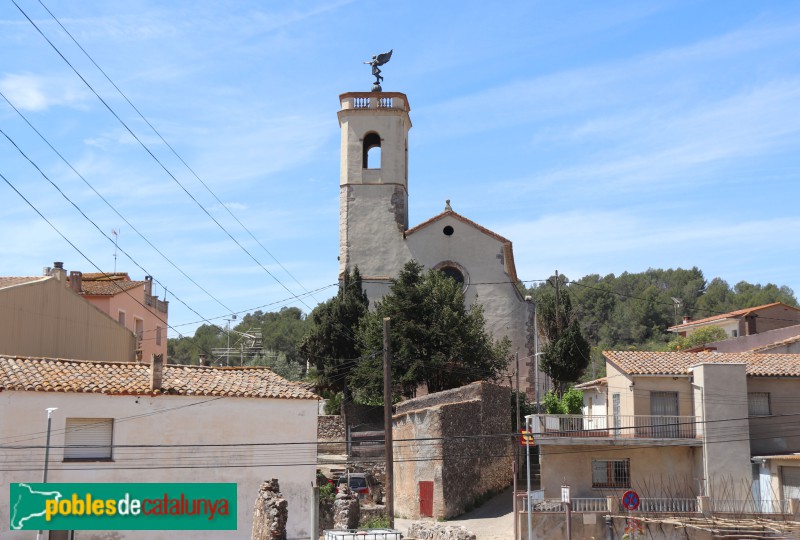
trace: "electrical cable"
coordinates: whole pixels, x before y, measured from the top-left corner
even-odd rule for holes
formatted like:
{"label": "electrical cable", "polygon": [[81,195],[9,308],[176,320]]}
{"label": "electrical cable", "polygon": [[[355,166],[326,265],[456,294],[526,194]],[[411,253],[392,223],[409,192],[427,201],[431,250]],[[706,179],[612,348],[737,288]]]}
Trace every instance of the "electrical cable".
{"label": "electrical cable", "polygon": [[294,299],[299,300],[308,310],[312,309],[306,302],[292,291],[268,269],[221,224],[200,201],[195,198],[191,193],[149,148],[133,131],[70,62],[17,3],[16,0],[10,0],[37,31],[82,81],[150,156],[203,212],[210,219],[243,251],[276,282],[290,294]]}

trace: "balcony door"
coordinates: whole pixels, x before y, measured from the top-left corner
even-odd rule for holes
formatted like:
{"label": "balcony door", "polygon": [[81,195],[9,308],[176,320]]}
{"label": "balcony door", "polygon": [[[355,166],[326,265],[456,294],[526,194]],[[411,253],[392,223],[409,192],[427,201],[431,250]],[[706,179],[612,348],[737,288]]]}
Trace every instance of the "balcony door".
{"label": "balcony door", "polygon": [[618,436],[620,432],[621,423],[620,398],[620,394],[615,392],[612,396],[612,407],[613,421],[614,435]]}
{"label": "balcony door", "polygon": [[651,392],[650,400],[651,410],[651,421],[652,437],[657,438],[678,438],[679,434],[678,399],[678,392]]}

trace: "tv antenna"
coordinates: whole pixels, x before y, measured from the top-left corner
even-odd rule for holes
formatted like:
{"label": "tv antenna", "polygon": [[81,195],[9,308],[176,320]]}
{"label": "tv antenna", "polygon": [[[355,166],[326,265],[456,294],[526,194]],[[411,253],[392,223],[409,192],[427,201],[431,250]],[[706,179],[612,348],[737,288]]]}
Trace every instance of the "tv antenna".
{"label": "tv antenna", "polygon": [[117,263],[117,259],[118,253],[117,255],[118,247],[118,237],[120,233],[120,231],[119,230],[114,228],[111,232],[114,238],[114,246],[115,246],[113,258],[114,258],[114,273],[116,273]]}

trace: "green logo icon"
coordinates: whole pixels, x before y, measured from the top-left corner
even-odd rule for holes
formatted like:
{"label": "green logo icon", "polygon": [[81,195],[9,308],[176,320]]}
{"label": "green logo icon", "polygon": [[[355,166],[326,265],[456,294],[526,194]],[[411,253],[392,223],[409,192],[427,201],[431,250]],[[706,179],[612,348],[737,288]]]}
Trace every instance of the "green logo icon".
{"label": "green logo icon", "polygon": [[10,530],[237,530],[236,483],[49,483],[11,483],[10,488]]}

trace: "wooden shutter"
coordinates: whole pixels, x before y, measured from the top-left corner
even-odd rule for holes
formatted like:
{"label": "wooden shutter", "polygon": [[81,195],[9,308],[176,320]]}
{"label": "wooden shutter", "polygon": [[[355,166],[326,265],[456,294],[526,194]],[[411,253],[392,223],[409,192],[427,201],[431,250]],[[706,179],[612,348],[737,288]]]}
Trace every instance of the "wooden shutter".
{"label": "wooden shutter", "polygon": [[64,459],[112,459],[112,449],[113,419],[99,418],[67,418],[66,423]]}

